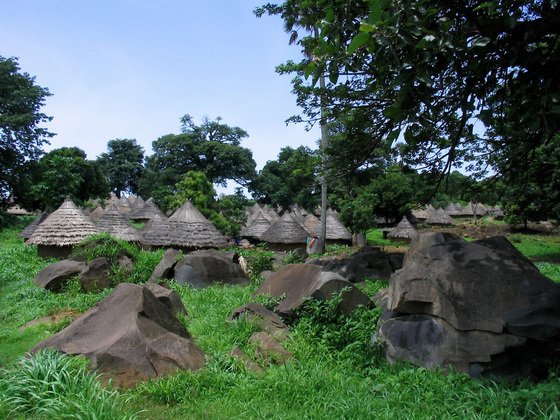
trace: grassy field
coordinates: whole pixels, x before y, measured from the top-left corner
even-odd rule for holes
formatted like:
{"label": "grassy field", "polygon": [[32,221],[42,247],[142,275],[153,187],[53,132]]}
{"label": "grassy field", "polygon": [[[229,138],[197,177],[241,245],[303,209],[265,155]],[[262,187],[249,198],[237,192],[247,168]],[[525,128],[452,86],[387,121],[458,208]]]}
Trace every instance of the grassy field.
{"label": "grassy field", "polygon": [[[406,364],[389,365],[384,359],[379,348],[370,344],[379,312],[376,308],[365,308],[348,317],[337,316],[328,304],[308,304],[300,321],[290,326],[291,332],[287,345],[294,357],[288,364],[267,366],[263,375],[248,372],[227,354],[236,345],[252,355],[255,349],[246,343],[256,326],[246,321],[231,322],[226,319],[233,309],[252,300],[251,294],[259,284],[258,276],[248,287],[216,286],[201,290],[172,285],[182,298],[189,315],[183,321],[207,356],[206,367],[197,373],[184,372],[156,381],[146,382],[127,392],[99,387],[97,379],[86,371],[82,361],[71,362],[68,358],[47,352],[30,359],[20,359],[35,343],[65,327],[69,321],[63,320],[53,326],[38,326],[23,330],[19,328],[30,320],[64,310],[85,311],[109,292],[83,294],[75,281],[62,293],[54,294],[32,286],[32,278],[46,263],[37,257],[34,249],[23,245],[16,236],[18,229],[0,231],[0,366],[3,370],[0,380],[0,418],[116,418],[181,419],[185,418],[228,419],[232,418],[255,419],[428,418],[560,418],[560,372],[553,373],[542,383],[473,380],[464,374],[423,369]],[[559,268],[554,259],[558,249],[555,244],[536,247],[528,245],[534,240],[521,236],[517,246],[540,261],[539,266],[558,276]],[[135,282],[146,276],[161,255],[152,255],[142,254],[142,268],[134,274]],[[373,294],[387,283],[373,280],[366,282],[366,293]],[[541,255],[553,255],[552,260],[541,260]]]}

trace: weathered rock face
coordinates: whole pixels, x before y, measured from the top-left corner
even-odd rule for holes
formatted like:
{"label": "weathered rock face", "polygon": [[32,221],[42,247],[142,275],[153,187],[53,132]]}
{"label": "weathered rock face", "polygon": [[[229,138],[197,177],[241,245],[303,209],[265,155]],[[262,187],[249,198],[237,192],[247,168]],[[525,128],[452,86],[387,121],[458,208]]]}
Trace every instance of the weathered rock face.
{"label": "weathered rock face", "polygon": [[261,330],[269,334],[276,339],[283,342],[287,337],[288,333],[288,327],[277,314],[271,311],[261,304],[252,302],[234,310],[230,316],[230,320],[236,320],[242,318],[255,322]]}
{"label": "weathered rock face", "polygon": [[[54,348],[71,355],[82,355],[90,359],[91,367],[113,379],[118,386],[131,387],[139,381],[167,375],[180,369],[196,370],[202,367],[205,361],[204,354],[194,342],[190,334],[174,315],[171,308],[157,299],[149,288],[123,282],[108,296],[62,331],[36,345],[31,352],[44,348]],[[152,284],[151,288],[160,287]]]}
{"label": "weathered rock face", "polygon": [[187,315],[187,311],[181,300],[179,294],[165,286],[157,284],[148,282],[143,286],[150,290],[158,300],[172,310],[173,314],[177,315],[178,314]]}
{"label": "weathered rock face", "polygon": [[249,279],[242,269],[239,264],[234,262],[231,256],[224,255],[214,252],[206,252],[200,251],[188,255],[176,265],[174,277],[175,281],[181,284],[188,284],[196,288],[204,288],[212,285],[216,283],[235,285],[245,285],[249,283]]}
{"label": "weathered rock face", "polygon": [[178,258],[181,253],[181,251],[172,248],[168,248],[165,252],[161,260],[154,270],[150,277],[148,281],[151,282],[155,282],[159,278],[166,279],[173,278],[174,272],[175,267],[178,261]]}
{"label": "weathered rock face", "polygon": [[[470,243],[458,238],[445,238],[432,241],[432,245],[414,250],[406,259],[404,267],[393,275],[386,295],[382,299],[387,311],[380,324],[379,336],[384,344],[388,360],[407,360],[426,367],[451,365],[474,376],[489,372],[512,371],[511,366],[519,363],[518,356],[525,349],[548,351],[560,337],[560,287],[544,276],[502,236]],[[522,369],[524,374],[532,369],[525,364]]]}
{"label": "weathered rock face", "polygon": [[309,264],[293,264],[285,266],[278,271],[270,275],[253,295],[270,295],[276,298],[285,297],[275,309],[276,313],[293,316],[294,310],[303,304],[306,299],[312,297],[319,300],[325,300],[347,288],[342,294],[342,301],[338,309],[345,314],[351,313],[358,305],[369,305],[371,302],[368,297],[351,283],[335,273],[322,271],[320,266]]}
{"label": "weathered rock face", "polygon": [[80,273],[86,266],[84,262],[72,260],[61,260],[46,267],[38,273],[34,279],[34,283],[38,286],[51,291],[60,291],[68,282],[70,278]]}
{"label": "weathered rock face", "polygon": [[348,257],[324,257],[306,260],[306,263],[318,265],[322,266],[324,271],[329,271],[337,273],[347,280],[353,283],[360,282],[366,278],[377,279],[389,279],[392,273],[396,270],[402,268],[403,258],[404,254],[398,253],[388,254],[375,247],[365,247],[353,255]]}
{"label": "weathered rock face", "polygon": [[80,273],[79,278],[80,283],[86,292],[101,291],[111,286],[111,281],[109,276],[111,268],[108,258],[104,257],[100,257],[91,261],[84,270]]}

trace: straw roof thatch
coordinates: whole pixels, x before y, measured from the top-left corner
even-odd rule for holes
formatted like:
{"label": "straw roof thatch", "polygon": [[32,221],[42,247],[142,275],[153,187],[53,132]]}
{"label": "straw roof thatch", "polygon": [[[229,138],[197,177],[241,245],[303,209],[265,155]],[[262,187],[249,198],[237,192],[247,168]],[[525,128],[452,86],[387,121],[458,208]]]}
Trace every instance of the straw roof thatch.
{"label": "straw roof thatch", "polygon": [[49,213],[43,212],[40,215],[34,219],[28,226],[26,226],[18,236],[26,240],[29,239],[38,226],[47,218],[48,214]]}
{"label": "straw roof thatch", "polygon": [[172,246],[186,248],[218,248],[227,245],[226,239],[209,220],[204,217],[188,200],[183,206],[173,213],[173,214],[168,220],[155,219],[143,233],[143,243],[154,246]]}
{"label": "straw roof thatch", "polygon": [[452,217],[448,215],[442,208],[439,208],[425,220],[425,223],[432,225],[452,225],[453,223]]}
{"label": "straw roof thatch", "polygon": [[12,204],[7,208],[6,212],[13,215],[23,216],[26,215],[32,215],[33,213],[25,209],[18,204]]}
{"label": "straw roof thatch", "polygon": [[159,209],[153,200],[153,198],[149,198],[142,207],[131,211],[128,215],[129,219],[137,221],[144,220],[150,220],[157,216],[165,219],[167,218],[163,212]]}
{"label": "straw roof thatch", "polygon": [[400,240],[409,241],[417,237],[418,233],[414,227],[406,217],[403,217],[401,221],[387,234],[387,238],[392,239]]}
{"label": "straw roof thatch", "polygon": [[446,214],[447,214],[452,217],[456,217],[461,215],[463,211],[463,210],[462,206],[458,203],[449,203],[444,210]]}
{"label": "straw roof thatch", "polygon": [[415,209],[411,211],[412,216],[416,219],[419,220],[424,220],[428,218],[429,216],[429,214],[426,207],[423,208]]}
{"label": "straw roof thatch", "polygon": [[49,215],[36,229],[26,243],[31,244],[51,246],[71,246],[78,243],[90,235],[99,233],[98,229],[91,221],[74,203],[71,199],[67,198],[58,209]]}
{"label": "straw roof thatch", "polygon": [[314,213],[309,213],[305,218],[303,224],[304,228],[313,235],[317,236],[319,234],[320,226],[320,219],[313,214]]}
{"label": "straw roof thatch", "polygon": [[352,236],[345,226],[341,223],[336,214],[332,209],[328,209],[326,213],[326,224],[327,228],[326,239],[329,240],[339,240],[350,241],[352,240]]}
{"label": "straw roof thatch", "polygon": [[95,220],[99,219],[104,213],[105,210],[100,206],[97,206],[94,210],[89,213],[88,216],[91,218],[89,219]]}
{"label": "straw roof thatch", "polygon": [[116,204],[119,211],[119,212],[124,213],[129,213],[132,209],[132,204],[127,197],[123,195],[117,202]]}
{"label": "straw roof thatch", "polygon": [[[474,216],[475,212],[475,205],[471,202],[469,202],[463,209],[462,216]],[[476,215],[479,216],[485,215],[487,211],[486,211],[485,207],[479,203],[476,206]]]}
{"label": "straw roof thatch", "polygon": [[258,210],[257,214],[249,220],[247,222],[240,232],[241,237],[251,238],[255,238],[259,239],[261,235],[269,229],[271,225],[271,223],[264,215],[262,210]]}
{"label": "straw roof thatch", "polygon": [[274,244],[305,244],[310,234],[289,212],[285,212],[265,233],[261,235],[261,240]]}
{"label": "straw roof thatch", "polygon": [[115,204],[112,204],[99,219],[96,223],[97,226],[100,231],[108,233],[116,238],[131,242],[137,242],[140,240],[140,236],[134,228],[128,224],[126,217],[120,212]]}

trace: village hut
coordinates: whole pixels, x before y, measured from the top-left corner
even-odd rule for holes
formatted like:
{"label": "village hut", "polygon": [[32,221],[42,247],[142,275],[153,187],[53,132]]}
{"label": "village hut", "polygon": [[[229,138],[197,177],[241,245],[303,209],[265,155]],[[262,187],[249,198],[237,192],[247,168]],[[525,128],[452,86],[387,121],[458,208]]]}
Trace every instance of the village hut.
{"label": "village hut", "polygon": [[6,210],[7,213],[12,215],[19,216],[28,216],[33,214],[33,213],[25,209],[18,204],[14,203],[12,203]]}
{"label": "village hut", "polygon": [[248,220],[245,225],[241,230],[240,237],[248,240],[252,243],[256,243],[260,242],[261,235],[269,229],[271,225],[271,222],[264,215],[262,210],[258,210],[255,216]]}
{"label": "village hut", "polygon": [[348,230],[342,223],[338,218],[336,214],[332,209],[328,209],[326,213],[326,230],[327,228],[326,237],[327,243],[351,244],[352,238],[352,234]]}
{"label": "village hut", "polygon": [[157,218],[149,223],[149,225],[143,233],[142,243],[154,247],[172,247],[181,249],[186,251],[198,249],[211,248],[219,248],[227,245],[226,239],[209,220],[204,217],[188,200],[182,207],[175,211],[169,219],[165,220]]}
{"label": "village hut", "polygon": [[250,216],[255,216],[261,209],[262,211],[262,206],[257,203],[255,203],[250,207],[246,208],[245,212],[248,218],[252,217]]}
{"label": "village hut", "polygon": [[409,242],[418,236],[418,232],[417,231],[407,218],[408,217],[403,217],[401,221],[387,234],[387,238],[392,240],[405,242]]}
{"label": "village hut", "polygon": [[280,217],[277,209],[275,209],[271,206],[265,205],[262,210],[263,210],[263,214],[271,223],[272,224],[276,222],[279,218]]}
{"label": "village hut", "polygon": [[303,227],[314,236],[318,236],[319,235],[320,227],[320,219],[312,213],[310,213],[306,215],[306,216],[303,223]]}
{"label": "village hut", "polygon": [[425,223],[431,225],[448,226],[453,224],[453,220],[452,219],[442,208],[438,208],[435,212],[430,215],[425,221]]}
{"label": "village hut", "polygon": [[497,220],[503,220],[504,218],[504,211],[497,205],[488,208],[488,214],[492,216]]}
{"label": "village hut", "polygon": [[429,214],[425,205],[423,208],[415,209],[411,211],[411,216],[412,214],[413,218],[419,221],[423,221],[429,217]]}
{"label": "village hut", "polygon": [[290,250],[305,247],[308,239],[312,234],[305,229],[292,215],[290,212],[285,212],[266,232],[261,235],[261,240],[267,242],[270,248],[280,250]]}
{"label": "village hut", "polygon": [[461,215],[464,217],[474,217],[475,215],[475,209],[476,211],[476,216],[481,216],[485,214],[485,213],[483,209],[480,205],[480,203],[477,203],[476,205],[471,202],[469,202],[463,209],[463,211]]}
{"label": "village hut", "polygon": [[112,204],[117,204],[119,200],[119,199],[115,193],[114,192],[110,192],[109,197],[106,201],[105,204],[106,207],[110,206]]}
{"label": "village hut", "polygon": [[58,209],[49,215],[35,230],[26,243],[33,245],[37,245],[39,257],[64,257],[69,255],[72,251],[72,247],[91,235],[99,233],[99,231],[93,223],[74,203],[71,199],[67,198]]}
{"label": "village hut", "polygon": [[146,202],[143,200],[141,196],[130,195],[127,198],[131,205],[131,212],[140,209],[144,206]]}
{"label": "village hut", "polygon": [[105,210],[101,206],[97,206],[95,209],[88,214],[89,218],[93,220],[97,220],[103,216]]}
{"label": "village hut", "polygon": [[444,212],[451,217],[460,217],[462,213],[463,209],[461,205],[458,203],[450,203],[445,207]]}
{"label": "village hut", "polygon": [[25,240],[29,239],[38,226],[47,218],[48,214],[47,212],[42,212],[27,226],[22,230],[18,236],[24,239]]}
{"label": "village hut", "polygon": [[126,214],[131,212],[132,210],[132,204],[130,200],[125,196],[123,195],[116,203],[119,212],[124,213]]}
{"label": "village hut", "polygon": [[154,201],[152,197],[143,203],[145,204],[141,207],[131,211],[128,215],[128,219],[138,222],[146,222],[158,216],[164,219],[168,217],[160,210]]}
{"label": "village hut", "polygon": [[140,242],[140,235],[133,227],[129,225],[126,216],[119,212],[116,204],[112,204],[96,222],[98,229],[102,232],[108,233],[115,238],[131,242]]}

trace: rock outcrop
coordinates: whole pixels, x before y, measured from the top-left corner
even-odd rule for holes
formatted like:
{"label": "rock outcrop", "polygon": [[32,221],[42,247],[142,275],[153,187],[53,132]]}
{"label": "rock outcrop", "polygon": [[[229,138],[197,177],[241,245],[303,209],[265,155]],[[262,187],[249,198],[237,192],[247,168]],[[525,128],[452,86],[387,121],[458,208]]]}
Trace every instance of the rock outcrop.
{"label": "rock outcrop", "polygon": [[83,355],[89,359],[91,368],[113,379],[117,385],[125,387],[133,386],[139,381],[161,377],[181,369],[197,370],[204,365],[205,359],[203,352],[194,342],[190,334],[176,317],[171,306],[159,300],[152,291],[160,287],[152,283],[149,288],[123,282],[109,295],[63,330],[38,344],[31,350],[33,352],[43,348],[55,348],[62,352],[72,355]]}

